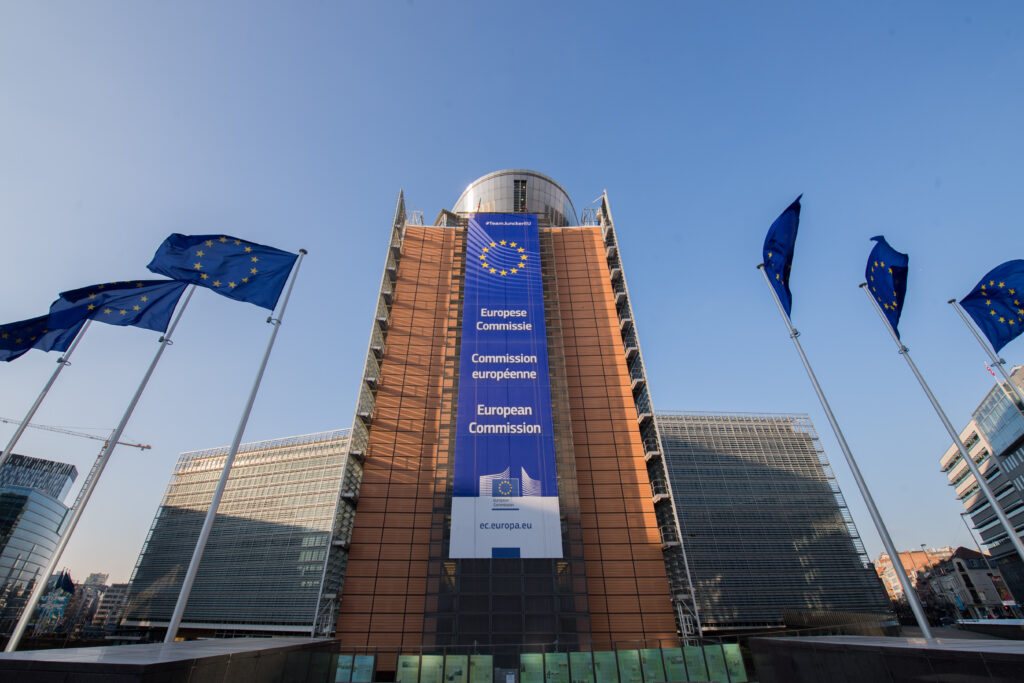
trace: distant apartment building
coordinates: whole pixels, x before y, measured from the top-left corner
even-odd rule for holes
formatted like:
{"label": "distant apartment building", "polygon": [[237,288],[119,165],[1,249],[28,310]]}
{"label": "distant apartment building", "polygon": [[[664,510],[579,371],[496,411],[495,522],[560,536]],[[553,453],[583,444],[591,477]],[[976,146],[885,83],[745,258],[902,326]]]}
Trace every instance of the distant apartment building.
{"label": "distant apartment building", "polygon": [[83,585],[92,586],[101,586],[105,587],[109,576],[107,573],[90,573],[83,582]]}
{"label": "distant apartment building", "polygon": [[[999,504],[1020,536],[1024,530],[1024,406],[1020,406],[1012,390],[998,382],[987,394],[972,415],[972,419],[960,433],[961,439],[994,493]],[[955,445],[951,445],[942,456],[940,464],[971,522],[992,557],[993,564],[999,568],[1011,592],[1019,599],[1024,599],[1024,565],[1004,529]],[[1016,366],[1010,373],[1011,381],[1019,387],[1024,387],[1024,366]]]}
{"label": "distant apartment building", "polygon": [[69,509],[62,503],[78,474],[74,465],[13,454],[0,470],[0,633],[10,633],[16,623],[32,589],[50,560],[59,538],[59,530]]}
{"label": "distant apartment building", "polygon": [[[321,594],[327,550],[330,544],[348,446],[348,430],[340,430],[241,445],[238,452],[181,622],[181,635],[284,634],[310,634],[321,607],[332,617],[337,607]],[[122,622],[125,627],[164,629],[170,620],[207,511],[229,449],[219,448],[181,454],[131,578]],[[327,587],[325,593],[335,594],[338,588]]]}
{"label": "distant apartment building", "polygon": [[804,415],[658,412],[656,416],[670,482],[652,481],[653,496],[673,495],[704,630],[731,631],[782,627],[784,610],[889,614],[887,596],[871,567],[855,526],[810,419]]}
{"label": "distant apartment building", "polygon": [[91,621],[92,626],[99,630],[111,631],[118,627],[121,617],[129,583],[113,583],[103,592]]}
{"label": "distant apartment building", "polygon": [[[954,551],[953,547],[948,546],[938,549],[928,549],[904,551],[899,553],[899,560],[912,584],[916,586],[919,573],[925,571],[950,557]],[[875,569],[891,600],[902,600],[904,596],[904,590],[898,579],[894,566],[888,553],[882,553],[875,562]]]}
{"label": "distant apartment building", "polygon": [[1019,611],[1013,598],[1010,594],[998,569],[994,567],[987,557],[976,551],[960,547],[947,559],[930,568],[926,576],[927,591],[935,602],[956,613],[959,618],[981,619],[1019,616]]}

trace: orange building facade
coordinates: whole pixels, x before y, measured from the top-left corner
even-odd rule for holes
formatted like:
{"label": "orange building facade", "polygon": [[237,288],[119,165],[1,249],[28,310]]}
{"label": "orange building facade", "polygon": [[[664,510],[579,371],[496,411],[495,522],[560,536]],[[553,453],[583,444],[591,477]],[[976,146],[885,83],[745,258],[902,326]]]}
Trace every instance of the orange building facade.
{"label": "orange building facade", "polygon": [[[415,649],[557,643],[581,649],[611,649],[622,643],[675,644],[692,620],[680,604],[690,586],[680,585],[678,529],[669,497],[652,495],[652,467],[658,466],[659,445],[623,278],[607,198],[578,225],[568,195],[553,180],[532,172],[512,171],[488,175],[469,187],[454,211],[443,211],[433,226],[409,222],[400,196],[357,416],[339,519],[342,528],[331,570],[342,574],[335,633],[343,646]],[[466,241],[466,203],[477,209],[538,214],[563,556],[540,559],[453,559],[448,557]],[[501,192],[515,180],[512,198]]]}

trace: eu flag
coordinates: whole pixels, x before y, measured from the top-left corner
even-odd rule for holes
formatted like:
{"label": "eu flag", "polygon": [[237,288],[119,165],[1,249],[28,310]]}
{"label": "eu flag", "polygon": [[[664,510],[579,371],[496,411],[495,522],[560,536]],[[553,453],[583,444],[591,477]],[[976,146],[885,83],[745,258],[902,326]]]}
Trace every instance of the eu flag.
{"label": "eu flag", "polygon": [[801,194],[771,225],[764,243],[763,254],[764,267],[770,281],[787,315],[790,316],[792,299],[789,284],[790,275],[801,207]]}
{"label": "eu flag", "polygon": [[897,251],[890,246],[882,235],[870,238],[877,243],[870,252],[865,272],[866,281],[871,294],[878,303],[893,330],[899,339],[898,323],[904,304],[907,286],[908,266],[908,255]]}
{"label": "eu flag", "polygon": [[62,352],[68,349],[84,323],[81,319],[65,327],[57,327],[52,324],[48,315],[0,326],[0,361],[11,361],[23,355],[30,349],[34,348],[44,351],[56,350]]}
{"label": "eu flag", "polygon": [[297,254],[223,235],[196,235],[188,236],[175,233],[169,236],[158,249],[153,259],[147,266],[150,271],[181,281],[204,286],[232,299],[247,302],[273,310],[295,262]]}
{"label": "eu flag", "polygon": [[996,352],[1024,331],[1024,264],[1024,260],[1010,260],[998,266],[985,275],[970,293],[960,300],[960,305],[972,318],[988,339]]}
{"label": "eu flag", "polygon": [[497,479],[492,482],[492,497],[520,497],[520,480],[517,478],[507,478]]}
{"label": "eu flag", "polygon": [[76,321],[91,319],[119,326],[135,326],[160,332],[165,332],[175,307],[187,284],[171,280],[142,280],[100,284],[63,292],[58,299],[51,304],[50,318],[53,325],[69,325]]}

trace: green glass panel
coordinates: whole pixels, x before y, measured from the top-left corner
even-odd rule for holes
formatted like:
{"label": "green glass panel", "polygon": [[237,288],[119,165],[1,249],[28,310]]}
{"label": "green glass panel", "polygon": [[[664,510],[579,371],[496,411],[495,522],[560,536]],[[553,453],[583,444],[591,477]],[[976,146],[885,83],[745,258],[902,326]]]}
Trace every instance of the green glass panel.
{"label": "green glass panel", "polygon": [[731,683],[744,683],[748,680],[742,655],[739,644],[723,644],[725,660]]}
{"label": "green glass panel", "polygon": [[681,648],[664,648],[663,653],[667,681],[676,682],[688,681],[686,666]]}
{"label": "green glass panel", "polygon": [[353,657],[352,655],[339,655],[335,678],[335,683],[349,683],[351,680]]}
{"label": "green glass panel", "polygon": [[445,663],[445,683],[466,683],[468,676],[468,655],[447,655]]}
{"label": "green glass panel", "polygon": [[687,646],[683,648],[683,654],[688,675],[687,681],[708,681],[708,674],[702,649],[698,646]]}
{"label": "green glass panel", "polygon": [[351,683],[369,683],[373,680],[375,656],[371,655],[355,655],[352,671]]}
{"label": "green glass panel", "polygon": [[421,658],[421,668],[420,683],[442,683],[443,679],[443,671],[444,655],[423,655]]}
{"label": "green glass panel", "polygon": [[593,656],[594,664],[597,683],[619,683],[618,674],[618,666],[616,656],[614,651],[594,651]]}
{"label": "green glass panel", "polygon": [[469,676],[470,683],[493,683],[493,655],[470,655]]}
{"label": "green glass panel", "polygon": [[572,683],[595,683],[594,665],[592,657],[590,652],[569,652],[570,671],[570,675]]}
{"label": "green glass panel", "polygon": [[620,683],[643,683],[643,678],[638,650],[617,650],[618,659]]}
{"label": "green glass panel", "polygon": [[418,683],[420,657],[417,655],[399,655],[397,663],[396,683]]}
{"label": "green glass panel", "polygon": [[520,655],[520,683],[544,683],[543,653],[524,653]]}
{"label": "green glass panel", "polygon": [[707,662],[709,680],[715,683],[729,683],[729,675],[726,667],[725,660],[721,645],[709,645],[704,646],[705,658]]}
{"label": "green glass panel", "polygon": [[641,649],[640,654],[642,665],[644,682],[648,683],[666,682],[664,667],[662,661],[661,650],[660,649]]}
{"label": "green glass panel", "polygon": [[547,653],[545,656],[545,679],[546,683],[569,683],[569,666],[567,653]]}

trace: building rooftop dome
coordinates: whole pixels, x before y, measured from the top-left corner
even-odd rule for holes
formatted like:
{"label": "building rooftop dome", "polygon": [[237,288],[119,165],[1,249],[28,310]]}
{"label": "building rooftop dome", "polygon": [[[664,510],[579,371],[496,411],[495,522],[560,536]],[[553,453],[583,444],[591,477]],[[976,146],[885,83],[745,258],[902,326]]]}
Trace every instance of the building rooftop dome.
{"label": "building rooftop dome", "polygon": [[505,169],[486,174],[469,184],[460,196],[452,210],[456,213],[492,212],[497,213],[535,213],[542,217],[542,222],[552,226],[565,226],[578,224],[575,209],[567,191],[554,179],[535,171],[524,169]]}

